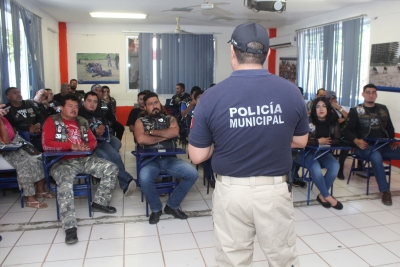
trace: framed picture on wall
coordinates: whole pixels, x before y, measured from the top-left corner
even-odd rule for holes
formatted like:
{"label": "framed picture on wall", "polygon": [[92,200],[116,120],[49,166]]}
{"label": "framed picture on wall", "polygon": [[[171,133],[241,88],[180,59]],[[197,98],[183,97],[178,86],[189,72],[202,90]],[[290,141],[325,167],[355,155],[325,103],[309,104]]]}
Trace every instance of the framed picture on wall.
{"label": "framed picture on wall", "polygon": [[295,84],[297,84],[297,58],[295,57],[282,57],[280,58],[279,69],[279,76],[284,78],[290,81]]}
{"label": "framed picture on wall", "polygon": [[134,89],[139,89],[140,87],[139,74],[139,37],[137,36],[127,36],[126,38],[127,52],[127,77],[128,91]]}
{"label": "framed picture on wall", "polygon": [[400,63],[399,46],[399,42],[391,42],[387,43],[373,44],[371,48],[370,72],[369,74],[370,82],[378,87],[387,87],[400,88]]}
{"label": "framed picture on wall", "polygon": [[120,84],[119,53],[77,53],[77,78],[79,84],[92,84],[96,83],[107,84]]}

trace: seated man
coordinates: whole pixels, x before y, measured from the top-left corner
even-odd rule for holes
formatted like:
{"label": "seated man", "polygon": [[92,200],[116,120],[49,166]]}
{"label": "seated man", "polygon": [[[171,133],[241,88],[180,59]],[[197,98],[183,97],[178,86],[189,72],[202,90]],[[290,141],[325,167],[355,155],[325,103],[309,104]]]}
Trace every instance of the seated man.
{"label": "seated man", "polygon": [[61,102],[62,97],[68,94],[71,94],[72,92],[70,85],[67,83],[63,83],[61,86],[61,88],[60,93],[54,95],[53,98],[53,99],[59,103]]}
{"label": "seated man", "polygon": [[[99,158],[95,155],[90,155],[86,156],[66,156],[52,166],[50,171],[58,186],[58,201],[62,226],[66,233],[65,243],[70,244],[78,242],[77,231],[77,222],[75,217],[74,196],[72,186],[76,175],[80,173],[86,173],[101,179],[100,184],[94,196],[92,204],[92,210],[96,212],[111,213],[115,213],[116,209],[108,205],[112,196],[118,174],[118,169],[116,165],[104,159]],[[78,116],[79,102],[78,98],[73,95],[67,95],[61,99],[61,113],[53,115],[46,120],[43,129],[43,146],[44,150],[57,150],[92,151],[96,148],[97,142],[89,128],[88,122],[83,118]]]}
{"label": "seated man", "polygon": [[[120,141],[114,136],[110,134],[110,142],[102,141],[98,143],[96,148],[94,151],[98,157],[103,158],[107,160],[116,164],[119,170],[118,176],[119,184],[124,193],[125,196],[129,196],[133,193],[136,188],[136,183],[131,175],[126,171],[120,155],[115,147],[120,147],[121,145]],[[79,109],[79,115],[87,120],[89,124],[89,127],[96,138],[100,137],[104,134],[106,127],[105,127],[107,120],[105,119],[102,111],[97,109],[98,103],[98,97],[96,93],[92,92],[85,93],[83,105]],[[112,145],[116,143],[119,145]]]}
{"label": "seated man", "polygon": [[[347,141],[352,142],[355,146],[355,154],[360,157],[369,155],[372,148],[368,144],[364,139],[367,138],[394,138],[394,128],[387,107],[381,104],[375,103],[377,96],[377,90],[375,85],[371,84],[367,84],[363,88],[364,103],[352,108],[349,113],[348,123],[344,129],[345,137]],[[392,201],[389,182],[387,182],[383,163],[383,159],[400,159],[400,148],[393,142],[372,153],[370,159],[375,177],[379,187],[379,191],[383,193],[382,199],[382,203],[386,205],[392,205]]]}
{"label": "seated man", "polygon": [[54,109],[48,109],[47,106],[49,105],[48,102],[48,97],[49,95],[46,89],[39,89],[41,90],[37,91],[33,100],[30,100],[34,107],[39,111],[41,116],[43,120],[42,122],[39,122],[43,125],[44,122],[47,118],[48,116],[53,115],[57,113]]}
{"label": "seated man", "polygon": [[40,133],[42,132],[41,127],[44,120],[40,112],[33,104],[30,100],[23,100],[19,89],[15,87],[10,87],[4,92],[9,102],[6,106],[10,106],[9,112],[6,116],[7,119],[14,128],[18,131],[29,131],[31,138],[30,142],[34,145],[37,150],[42,151],[42,146]]}
{"label": "seated man", "polygon": [[[155,180],[161,172],[182,179],[167,201],[164,212],[172,215],[176,218],[183,219],[189,218],[184,212],[179,209],[179,205],[185,197],[187,193],[197,179],[198,175],[197,170],[190,164],[174,156],[160,156],[153,160],[140,170],[140,182],[142,191],[146,197],[152,212],[149,219],[150,224],[157,224],[162,213],[162,204],[155,186]],[[161,105],[156,93],[150,92],[144,98],[144,106],[147,116],[138,118],[135,124],[134,133],[135,138],[140,146],[144,148],[170,148],[175,147],[175,143],[174,139],[179,135],[179,129],[176,119],[170,116],[167,116],[161,112]]]}
{"label": "seated man", "polygon": [[[144,103],[143,99],[144,97],[149,91],[146,90],[138,93],[137,104],[138,102],[138,107],[133,108],[130,113],[126,123],[126,126],[128,126],[130,131],[134,136],[134,129],[136,120],[137,120],[141,113],[144,109]],[[135,139],[134,138],[135,143],[137,143]]]}

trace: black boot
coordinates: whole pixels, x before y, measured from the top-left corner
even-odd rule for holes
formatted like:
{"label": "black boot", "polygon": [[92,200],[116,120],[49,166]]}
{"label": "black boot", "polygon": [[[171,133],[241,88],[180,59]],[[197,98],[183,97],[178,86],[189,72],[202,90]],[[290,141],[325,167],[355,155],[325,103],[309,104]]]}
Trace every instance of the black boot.
{"label": "black boot", "polygon": [[343,168],[340,168],[338,173],[337,176],[338,179],[343,180],[345,179],[343,171]]}
{"label": "black boot", "polygon": [[72,244],[78,242],[77,232],[77,228],[75,227],[65,230],[66,235],[65,239],[65,243],[68,244]]}

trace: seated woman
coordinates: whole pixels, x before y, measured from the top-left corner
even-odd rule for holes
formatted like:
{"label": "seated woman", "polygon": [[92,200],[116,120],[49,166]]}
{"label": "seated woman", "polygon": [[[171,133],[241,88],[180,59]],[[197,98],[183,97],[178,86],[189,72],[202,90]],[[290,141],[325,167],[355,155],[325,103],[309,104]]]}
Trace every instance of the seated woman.
{"label": "seated woman", "polygon": [[[309,119],[310,131],[309,136],[308,145],[312,146],[327,145],[336,146],[340,144],[341,134],[337,116],[331,106],[329,100],[321,96],[313,101],[311,112]],[[317,200],[323,207],[328,208],[332,207],[339,210],[343,208],[342,204],[329,194],[328,190],[333,184],[339,170],[339,163],[331,153],[327,153],[313,162],[309,170],[311,175],[312,180],[321,193],[317,196]],[[305,165],[308,167],[313,156],[312,150],[305,158]],[[302,164],[302,156],[300,153],[295,159],[296,163],[300,165]],[[325,175],[322,174],[322,168],[326,168],[327,170]]]}
{"label": "seated woman", "polygon": [[[47,207],[46,203],[37,201],[37,198],[54,198],[54,195],[44,191],[45,179],[43,165],[40,159],[31,155],[21,148],[19,150],[0,152],[6,161],[16,169],[18,182],[20,189],[23,189],[23,193],[26,198],[26,207],[42,209]],[[0,122],[0,142],[9,145],[16,135],[12,127],[6,118],[1,117]]]}

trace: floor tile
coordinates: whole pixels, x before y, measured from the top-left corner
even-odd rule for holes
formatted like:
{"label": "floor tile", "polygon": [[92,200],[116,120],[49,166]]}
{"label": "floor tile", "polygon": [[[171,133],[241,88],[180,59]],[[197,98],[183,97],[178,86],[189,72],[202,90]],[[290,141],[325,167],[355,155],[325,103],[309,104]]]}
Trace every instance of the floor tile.
{"label": "floor tile", "polygon": [[129,237],[152,236],[158,235],[157,225],[150,225],[146,220],[146,222],[126,223],[125,226],[125,238]]}
{"label": "floor tile", "polygon": [[400,202],[392,202],[394,203],[390,206],[384,205],[381,200],[381,198],[377,199],[369,200],[369,202],[373,203],[378,206],[385,210],[398,209],[400,209]]}
{"label": "floor tile", "polygon": [[[39,245],[32,245],[28,246],[14,247],[9,254],[6,259],[3,263],[4,266],[11,265],[25,264],[34,263],[39,263],[43,262],[49,250],[50,246],[50,244],[43,244]],[[21,255],[25,255],[22,258]]]}
{"label": "floor tile", "polygon": [[86,251],[88,243],[88,241],[81,241],[74,244],[70,245],[63,243],[52,244],[50,251],[47,256],[46,261],[50,262],[55,261],[68,260],[81,259],[85,258]]}
{"label": "floor tile", "polygon": [[11,247],[3,247],[1,248],[0,249],[0,263],[3,262],[3,261],[7,256],[11,250],[13,248]]}
{"label": "floor tile", "polygon": [[335,217],[336,215],[329,210],[325,208],[320,205],[316,205],[314,206],[300,207],[299,209],[309,217],[312,219],[324,218],[331,217]]}
{"label": "floor tile", "polygon": [[183,211],[197,211],[208,210],[210,209],[206,202],[203,200],[191,200],[193,201],[188,201],[182,202],[180,206]]}
{"label": "floor tile", "polygon": [[150,253],[131,255],[126,255],[125,258],[125,266],[130,266],[134,267],[135,266],[164,267],[164,262],[163,257],[161,252],[156,252],[158,253]]}
{"label": "floor tile", "polygon": [[39,230],[25,231],[20,238],[17,243],[16,246],[23,246],[39,244],[51,244],[53,241],[57,233],[57,229],[47,229],[43,230]]}
{"label": "floor tile", "polygon": [[198,247],[201,248],[213,247],[215,246],[214,241],[214,231],[207,231],[205,232],[199,232],[193,233],[194,236],[196,240]]}
{"label": "floor tile", "polygon": [[183,201],[183,202],[192,201],[200,200],[204,200],[202,195],[196,188],[196,191],[189,191],[187,195],[185,197]]}
{"label": "floor tile", "polygon": [[398,224],[393,224],[385,225],[385,226],[398,234],[400,234],[400,223],[396,223]]}
{"label": "floor tile", "polygon": [[305,214],[298,208],[295,208],[294,211],[294,215],[295,221],[310,220],[310,217],[309,217]]}
{"label": "floor tile", "polygon": [[374,245],[370,245],[364,246],[351,248],[351,250],[357,254],[359,256],[365,261],[372,266],[375,266],[387,264],[400,262],[400,258],[382,246],[378,244],[372,244]]}
{"label": "floor tile", "polygon": [[295,224],[296,234],[301,237],[302,236],[312,235],[314,234],[325,233],[326,231],[316,223],[312,220],[307,220],[303,221],[295,222]]}
{"label": "floor tile", "polygon": [[359,230],[368,236],[375,241],[379,243],[383,242],[398,241],[400,240],[400,235],[394,232],[388,228],[384,226],[375,226],[373,227],[361,228]]}
{"label": "floor tile", "polygon": [[0,224],[4,224],[21,223],[26,223],[30,221],[36,211],[36,209],[29,208],[33,211],[21,212],[13,212],[15,213],[8,212],[5,214],[3,216],[0,220]]}
{"label": "floor tile", "polygon": [[379,223],[371,218],[364,214],[355,214],[351,215],[341,216],[341,218],[356,228],[360,228],[376,226],[380,225]]}
{"label": "floor tile", "polygon": [[124,238],[124,224],[112,224],[108,225],[94,225],[92,228],[91,237],[90,235],[90,240],[98,240],[115,239]]}
{"label": "floor tile", "polygon": [[202,255],[207,267],[213,267],[218,266],[218,265],[215,259],[215,247],[211,248],[204,248],[200,249]]}
{"label": "floor tile", "polygon": [[[146,209],[145,204],[133,205],[129,205],[125,204],[124,207],[123,212],[124,216],[132,216],[145,215],[146,213]],[[149,212],[150,213],[151,213],[150,209]]]}
{"label": "floor tile", "polygon": [[192,233],[186,233],[184,234],[164,235],[160,236],[161,245],[164,252],[166,251],[183,250],[188,249],[199,248],[198,247]]}
{"label": "floor tile", "polygon": [[345,215],[358,214],[362,212],[353,207],[347,204],[347,202],[345,203],[343,203],[343,209],[341,210],[332,209],[332,208],[329,210],[338,216],[343,216]]}
{"label": "floor tile", "polygon": [[332,233],[330,234],[333,236],[337,239],[347,247],[354,247],[368,245],[377,243],[375,241],[357,229],[352,229],[350,230],[340,231]]}
{"label": "floor tile", "polygon": [[202,217],[188,218],[187,221],[189,224],[190,228],[193,233],[196,232],[209,231],[214,229],[213,226],[213,221],[211,216],[206,216]]}
{"label": "floor tile", "polygon": [[44,222],[53,221],[57,221],[57,214],[55,209],[49,209],[45,208],[47,209],[42,209],[37,211],[34,215],[30,221],[31,222]]}
{"label": "floor tile", "polygon": [[296,242],[296,248],[299,256],[300,255],[311,254],[315,252],[305,243],[304,242],[301,238],[297,237]]}
{"label": "floor tile", "polygon": [[167,267],[188,267],[186,266],[195,267],[203,267],[207,266],[205,264],[202,256],[199,249],[194,249],[190,250],[172,251],[166,252],[164,253],[165,265]]}
{"label": "floor tile", "polygon": [[318,219],[313,220],[328,232],[343,231],[341,230],[353,229],[354,227],[339,217],[332,217],[328,218]]}
{"label": "floor tile", "polygon": [[331,235],[328,233],[322,233],[324,234],[320,234],[305,236],[301,237],[301,238],[310,248],[316,252],[330,251],[344,248],[345,246],[336,239]]}
{"label": "floor tile", "polygon": [[370,265],[350,250],[348,249],[342,249],[340,250],[331,251],[323,252],[319,253],[319,256],[323,259],[332,267],[369,267]]}
{"label": "floor tile", "polygon": [[149,236],[145,237],[141,237],[125,238],[125,255],[132,254],[150,253],[155,252],[161,252],[160,242],[158,236]]}
{"label": "floor tile", "polygon": [[398,256],[396,257],[400,257],[400,249],[399,251],[400,245],[400,241],[394,241],[396,242],[381,243],[381,245],[396,255]]}
{"label": "floor tile", "polygon": [[342,187],[336,187],[338,186],[334,187],[333,192],[333,196],[336,197],[350,196],[354,194],[348,190],[347,189]]}
{"label": "floor tile", "polygon": [[89,241],[89,245],[87,251],[86,258],[105,257],[112,256],[116,256],[123,255],[124,240],[122,239],[111,239],[107,240],[101,240]]}
{"label": "floor tile", "polygon": [[369,200],[361,200],[359,201],[353,201],[346,203],[349,205],[353,207],[362,212],[371,212],[385,210],[381,207],[380,207],[377,205],[368,201]]}
{"label": "floor tile", "polygon": [[253,260],[252,267],[269,267],[269,265],[267,261],[262,261],[254,262]]}
{"label": "floor tile", "polygon": [[205,201],[207,204],[210,210],[211,209],[213,208],[213,204],[211,199],[206,199]]}
{"label": "floor tile", "polygon": [[7,247],[13,247],[19,239],[23,233],[23,231],[19,231],[15,232],[1,232],[2,240],[0,243],[0,248]]}
{"label": "floor tile", "polygon": [[313,267],[329,267],[329,265],[321,258],[316,254],[309,254],[307,255],[301,255],[299,256],[300,266]]}
{"label": "floor tile", "polygon": [[78,266],[82,266],[83,264],[84,259],[76,259],[78,260],[73,260],[59,261],[49,262],[45,262],[42,267],[67,267]]}
{"label": "floor tile", "polygon": [[400,223],[400,217],[397,216],[390,212],[385,210],[386,211],[369,212],[364,214],[370,217],[376,221],[382,224],[389,224]]}
{"label": "floor tile", "polygon": [[190,233],[191,231],[189,226],[187,220],[172,219],[170,220],[161,220],[157,225],[158,230],[160,235],[176,234],[181,233]]}
{"label": "floor tile", "polygon": [[123,267],[124,265],[124,256],[115,256],[111,257],[107,257],[95,258],[86,259],[84,263],[84,267],[102,267],[102,266],[106,267],[110,266],[115,267]]}

